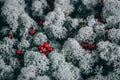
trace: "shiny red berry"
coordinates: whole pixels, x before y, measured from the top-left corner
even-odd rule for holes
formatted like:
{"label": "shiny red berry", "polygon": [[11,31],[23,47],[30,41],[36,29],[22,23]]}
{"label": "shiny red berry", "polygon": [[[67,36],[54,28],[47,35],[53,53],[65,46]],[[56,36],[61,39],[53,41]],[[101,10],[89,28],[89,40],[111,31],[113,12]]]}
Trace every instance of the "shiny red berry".
{"label": "shiny red berry", "polygon": [[16,54],[18,55],[22,54],[22,51],[20,50],[16,50]]}
{"label": "shiny red berry", "polygon": [[47,42],[46,42],[42,45],[46,48],[50,47],[49,46],[49,43]]}
{"label": "shiny red berry", "polygon": [[91,50],[95,48],[95,45],[93,44],[89,44],[89,49],[91,49]]}
{"label": "shiny red berry", "polygon": [[43,50],[44,49],[43,45],[39,45],[38,48],[39,50]]}
{"label": "shiny red berry", "polygon": [[49,52],[53,51],[53,49],[54,48],[50,47],[48,49]]}
{"label": "shiny red berry", "polygon": [[82,45],[83,48],[87,48],[88,47],[88,43],[87,42],[83,42]]}
{"label": "shiny red berry", "polygon": [[35,30],[34,29],[30,29],[29,32],[30,35],[34,35],[35,34]]}
{"label": "shiny red berry", "polygon": [[12,34],[8,34],[7,36],[10,40],[11,39],[13,38]]}
{"label": "shiny red berry", "polygon": [[48,51],[43,51],[42,53],[45,55],[49,54],[48,53]]}

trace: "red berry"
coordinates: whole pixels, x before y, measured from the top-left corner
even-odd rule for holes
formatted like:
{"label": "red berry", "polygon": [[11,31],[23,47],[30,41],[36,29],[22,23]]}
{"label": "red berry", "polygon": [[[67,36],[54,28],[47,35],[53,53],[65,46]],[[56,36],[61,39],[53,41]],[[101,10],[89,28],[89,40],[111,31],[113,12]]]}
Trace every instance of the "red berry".
{"label": "red berry", "polygon": [[88,47],[88,43],[87,42],[83,42],[82,45],[83,48],[87,48]]}
{"label": "red berry", "polygon": [[43,50],[44,49],[43,45],[39,45],[38,48],[39,50]]}
{"label": "red berry", "polygon": [[43,26],[44,21],[40,21],[39,24],[41,26]]}
{"label": "red berry", "polygon": [[88,48],[89,46],[89,49],[94,49],[95,47],[95,45],[93,44],[89,44]]}
{"label": "red berry", "polygon": [[23,52],[20,50],[16,50],[16,54],[19,55]]}
{"label": "red berry", "polygon": [[49,46],[49,43],[47,42],[46,42],[42,45],[46,48],[50,47]]}
{"label": "red berry", "polygon": [[48,53],[48,51],[43,51],[42,53],[45,55],[49,54]]}
{"label": "red berry", "polygon": [[34,35],[35,34],[35,30],[31,29],[29,30],[29,34]]}
{"label": "red berry", "polygon": [[48,49],[49,52],[53,51],[53,49],[54,48],[50,47]]}
{"label": "red berry", "polygon": [[12,34],[8,34],[7,36],[10,40],[11,39],[13,38]]}

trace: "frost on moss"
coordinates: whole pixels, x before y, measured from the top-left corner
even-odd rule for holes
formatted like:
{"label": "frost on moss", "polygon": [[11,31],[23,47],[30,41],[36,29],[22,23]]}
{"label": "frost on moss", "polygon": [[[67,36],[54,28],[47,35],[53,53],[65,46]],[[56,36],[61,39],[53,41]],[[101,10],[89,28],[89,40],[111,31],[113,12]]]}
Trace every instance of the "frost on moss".
{"label": "frost on moss", "polygon": [[37,33],[34,38],[34,42],[36,45],[40,45],[41,43],[41,45],[45,42],[47,42],[47,36],[45,34],[41,33]]}
{"label": "frost on moss", "polygon": [[21,69],[21,71],[20,75],[19,75],[17,80],[26,80],[35,79],[36,75],[35,76],[36,70],[35,71],[36,67],[31,65],[26,67],[25,67]]}
{"label": "frost on moss", "polygon": [[43,15],[44,11],[43,11],[47,6],[47,2],[44,0],[31,0],[33,1],[32,6],[31,8],[33,12],[32,15],[34,16],[38,15],[36,16],[43,16],[44,14]]}
{"label": "frost on moss", "polygon": [[84,53],[85,53],[83,49],[75,39],[69,38],[64,44],[62,50],[63,55],[64,54],[68,61],[72,61],[75,62],[76,60],[80,60],[80,55]]}
{"label": "frost on moss", "polygon": [[96,38],[96,34],[94,32],[92,27],[89,27],[88,26],[84,27],[80,28],[80,29],[78,33],[75,37],[76,40],[80,43],[84,42],[88,42],[93,43],[95,38]]}
{"label": "frost on moss", "polygon": [[14,68],[13,70],[12,66],[6,64],[6,62],[5,62],[3,57],[1,55],[0,58],[0,79],[3,80],[10,79],[11,80],[15,78],[14,73]]}
{"label": "frost on moss", "polygon": [[6,22],[11,26],[9,27],[13,29],[12,30],[14,33],[17,29],[19,24],[17,20],[18,20],[19,16],[23,13],[24,13],[25,3],[23,0],[19,1],[20,0],[16,0],[10,1],[12,0],[6,0],[4,4],[1,9],[1,10],[2,17],[3,15],[6,20]]}
{"label": "frost on moss", "polygon": [[103,16],[107,23],[108,25],[109,23],[109,27],[114,27],[111,25],[115,25],[119,23],[120,21],[120,15],[119,17],[120,11],[120,1],[118,0],[106,0],[104,4],[103,12]]}
{"label": "frost on moss", "polygon": [[64,13],[68,15],[69,14],[74,10],[74,8],[70,1],[71,0],[55,0],[55,8],[59,8],[57,7],[61,8],[61,9]]}
{"label": "frost on moss", "polygon": [[91,9],[92,8],[98,4],[99,0],[81,0],[83,4],[88,8],[86,9]]}
{"label": "frost on moss", "polygon": [[36,67],[36,70],[37,74],[44,74],[49,68],[48,64],[49,66],[49,61],[46,56],[40,53],[41,52],[27,51],[24,56],[24,62],[26,63],[24,63],[26,67],[30,65],[32,65]]}
{"label": "frost on moss", "polygon": [[[51,65],[50,64],[51,68],[52,75],[55,79],[64,80],[75,80],[74,74],[72,73],[69,67],[68,63],[65,62],[65,59],[63,55],[59,53],[55,52],[53,52],[49,55],[50,59]],[[54,53],[54,54],[53,55],[53,53]],[[66,73],[67,73],[67,74],[66,75]]]}
{"label": "frost on moss", "polygon": [[110,41],[104,41],[106,42],[102,41],[97,44],[98,48],[98,50],[100,53],[100,57],[105,60],[108,61],[112,61],[113,62],[117,60],[117,58],[118,60],[120,56],[119,55],[119,50],[118,52],[119,48],[116,44],[112,43],[108,42]]}
{"label": "frost on moss", "polygon": [[29,29],[34,28],[32,29],[37,29],[37,25],[35,21],[30,17],[29,18],[29,14],[28,16],[25,12],[25,14],[22,14],[19,18],[19,27],[20,33],[18,34],[24,38],[27,38],[29,34],[28,31],[29,33]]}
{"label": "frost on moss", "polygon": [[47,76],[37,76],[35,80],[52,80]]}
{"label": "frost on moss", "polygon": [[120,29],[113,29],[115,28],[111,29],[108,31],[108,39],[113,42],[117,44],[120,44],[119,41],[120,43]]}
{"label": "frost on moss", "polygon": [[53,37],[58,39],[62,39],[66,38],[67,34],[67,29],[64,27],[63,26],[65,20],[65,16],[61,9],[62,8],[57,8],[52,12],[48,13],[48,14],[45,19],[44,28],[44,29],[46,32],[48,36],[48,37],[53,38]]}
{"label": "frost on moss", "polygon": [[95,62],[98,60],[97,57],[95,59],[96,54],[94,53],[90,54],[90,52],[86,52],[79,44],[75,39],[68,39],[64,44],[62,49],[62,53],[64,54],[66,59],[68,62],[72,62],[75,66],[79,67],[80,71],[83,71],[83,73],[87,73],[87,74],[91,72],[92,70],[92,66],[94,65],[94,61]]}
{"label": "frost on moss", "polygon": [[3,53],[1,54],[5,56],[3,57],[10,57],[14,55],[15,55],[15,51],[14,53],[15,49],[14,51],[13,46],[16,42],[13,38],[12,40],[7,38],[6,36],[3,40],[4,40],[1,44],[0,48],[0,52]]}

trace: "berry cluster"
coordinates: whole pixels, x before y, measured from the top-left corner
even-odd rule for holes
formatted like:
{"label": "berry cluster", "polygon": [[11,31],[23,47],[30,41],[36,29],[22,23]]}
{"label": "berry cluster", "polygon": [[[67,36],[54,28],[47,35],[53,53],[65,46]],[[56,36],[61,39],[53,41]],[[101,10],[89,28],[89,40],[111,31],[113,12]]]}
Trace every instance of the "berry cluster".
{"label": "berry cluster", "polygon": [[86,42],[82,42],[82,44],[81,44],[84,49],[87,50],[94,50],[95,49],[95,45],[91,43]]}
{"label": "berry cluster", "polygon": [[8,34],[7,37],[8,39],[12,39],[13,38],[12,34]]}
{"label": "berry cluster", "polygon": [[39,51],[46,55],[50,52],[54,50],[53,49],[49,44],[48,42],[44,42],[44,44],[43,45],[39,45],[38,47]]}
{"label": "berry cluster", "polygon": [[[46,55],[50,52],[53,51],[53,47],[50,46],[48,42],[44,42],[44,44],[43,45],[39,45],[38,48],[39,51]],[[29,32],[30,35],[34,35],[35,34],[35,30],[34,29],[30,29]],[[22,54],[22,50],[17,49],[16,52],[17,55],[21,55]],[[13,38],[12,34],[8,34],[7,37],[8,39],[12,39]]]}

